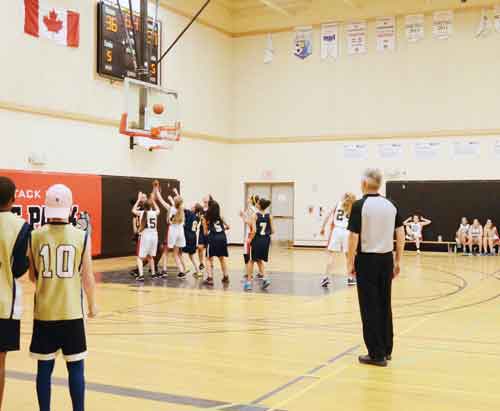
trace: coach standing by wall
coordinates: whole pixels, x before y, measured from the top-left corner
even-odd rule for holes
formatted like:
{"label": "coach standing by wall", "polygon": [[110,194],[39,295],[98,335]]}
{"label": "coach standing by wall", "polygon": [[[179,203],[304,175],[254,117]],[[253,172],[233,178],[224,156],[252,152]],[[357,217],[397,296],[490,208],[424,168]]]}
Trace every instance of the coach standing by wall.
{"label": "coach standing by wall", "polygon": [[[365,343],[368,350],[368,355],[359,357],[359,361],[364,364],[380,366],[386,366],[392,355],[393,343],[393,330],[391,300],[392,279],[400,274],[400,261],[403,253],[405,241],[405,235],[403,223],[396,206],[390,201],[379,194],[382,182],[382,173],[376,169],[367,169],[363,175],[362,184],[363,198],[353,204],[348,228],[350,232],[348,257],[349,271],[357,274],[358,296],[363,326],[363,334]],[[396,253],[393,257],[394,244],[393,240],[396,231]]]}

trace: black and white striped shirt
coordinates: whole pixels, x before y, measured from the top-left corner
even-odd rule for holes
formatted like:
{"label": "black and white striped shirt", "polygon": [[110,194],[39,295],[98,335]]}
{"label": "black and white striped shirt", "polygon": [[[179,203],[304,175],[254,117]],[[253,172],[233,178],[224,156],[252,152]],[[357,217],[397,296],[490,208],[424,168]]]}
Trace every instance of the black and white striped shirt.
{"label": "black and white striped shirt", "polygon": [[378,194],[369,194],[354,203],[352,209],[349,222],[348,230],[360,236],[358,248],[358,253],[365,253],[384,254],[392,252],[394,248],[394,235],[395,229],[403,226],[403,222],[396,206],[389,200]]}

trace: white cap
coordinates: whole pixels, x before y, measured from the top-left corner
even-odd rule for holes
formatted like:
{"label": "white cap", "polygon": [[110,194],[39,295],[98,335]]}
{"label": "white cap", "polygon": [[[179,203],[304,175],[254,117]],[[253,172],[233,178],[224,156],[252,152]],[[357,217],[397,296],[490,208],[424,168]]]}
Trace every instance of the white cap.
{"label": "white cap", "polygon": [[46,209],[45,210],[45,215],[47,219],[68,219],[70,215],[73,202],[72,193],[70,189],[66,186],[61,184],[57,184],[50,187],[49,188],[46,193],[45,202]]}

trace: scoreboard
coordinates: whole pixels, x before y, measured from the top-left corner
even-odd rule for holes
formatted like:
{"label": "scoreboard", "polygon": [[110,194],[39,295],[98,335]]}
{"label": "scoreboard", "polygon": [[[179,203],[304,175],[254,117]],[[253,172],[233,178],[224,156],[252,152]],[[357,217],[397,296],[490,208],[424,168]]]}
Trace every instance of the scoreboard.
{"label": "scoreboard", "polygon": [[119,9],[115,2],[111,4],[102,0],[98,4],[98,25],[97,68],[98,74],[109,78],[122,80],[126,77],[138,78],[134,68],[134,55],[129,46],[126,32],[129,32],[132,48],[135,41],[132,30],[136,31],[138,52],[141,56],[141,46],[145,38],[149,50],[150,60],[149,64],[150,72],[148,83],[161,85],[161,74],[157,62],[161,53],[161,34],[162,26],[160,20],[155,23],[152,17],[148,18],[146,33],[141,32],[140,14],[133,11],[131,20],[129,9],[122,7],[123,20],[121,17]]}

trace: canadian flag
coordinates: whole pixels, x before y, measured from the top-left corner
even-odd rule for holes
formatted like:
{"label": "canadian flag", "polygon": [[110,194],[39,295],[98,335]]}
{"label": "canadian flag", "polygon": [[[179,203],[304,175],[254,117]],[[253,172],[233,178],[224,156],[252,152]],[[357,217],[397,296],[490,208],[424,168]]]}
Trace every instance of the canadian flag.
{"label": "canadian flag", "polygon": [[57,9],[44,4],[38,0],[24,0],[25,11],[24,16],[24,33],[37,37],[43,36],[52,40],[58,44],[70,47],[79,47],[79,23],[80,17],[79,13],[73,11]]}

